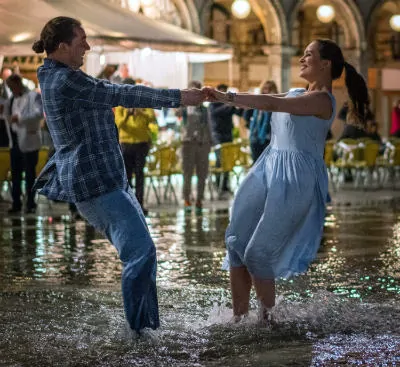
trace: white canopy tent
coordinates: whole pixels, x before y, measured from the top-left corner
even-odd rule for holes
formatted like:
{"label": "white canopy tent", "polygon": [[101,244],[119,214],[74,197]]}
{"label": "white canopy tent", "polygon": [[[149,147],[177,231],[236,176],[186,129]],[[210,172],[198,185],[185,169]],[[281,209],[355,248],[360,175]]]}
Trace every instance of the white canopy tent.
{"label": "white canopy tent", "polygon": [[[156,85],[169,85],[168,80],[181,80],[173,87],[184,87],[187,82],[182,75],[187,71],[191,62],[205,62],[227,60],[233,56],[230,46],[220,44],[213,40],[164,22],[153,20],[142,15],[134,13],[117,5],[110,0],[0,0],[0,56],[24,55],[32,55],[31,44],[40,37],[40,32],[47,21],[52,18],[61,15],[74,17],[81,20],[87,33],[92,50],[88,55],[86,69],[88,73],[95,75],[101,67],[100,59],[113,63],[120,62],[128,63],[132,70],[140,70],[146,75],[135,75],[151,82]],[[166,80],[160,80],[160,75],[164,69],[164,75],[169,68],[169,76]],[[152,78],[151,73],[159,73],[158,78]],[[176,75],[170,77],[173,69]]]}

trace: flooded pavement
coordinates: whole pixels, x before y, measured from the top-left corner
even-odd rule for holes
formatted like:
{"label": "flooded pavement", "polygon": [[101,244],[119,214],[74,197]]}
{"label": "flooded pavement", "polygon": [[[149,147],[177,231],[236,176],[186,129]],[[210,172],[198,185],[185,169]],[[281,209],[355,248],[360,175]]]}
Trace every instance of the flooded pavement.
{"label": "flooded pavement", "polygon": [[389,205],[370,207],[335,206],[327,212],[324,238],[317,258],[306,275],[278,283],[279,300],[273,313],[278,325],[270,331],[257,325],[254,294],[251,315],[243,324],[228,325],[231,314],[228,274],[220,269],[225,253],[223,239],[228,220],[228,209],[218,208],[205,209],[203,215],[187,214],[181,209],[150,213],[148,221],[158,252],[158,282],[161,322],[161,328],[152,338],[133,340],[125,326],[120,289],[121,266],[115,249],[83,221],[73,222],[67,217],[43,215],[20,217],[6,216],[6,206],[0,206],[0,366],[271,366],[400,366],[400,207]]}

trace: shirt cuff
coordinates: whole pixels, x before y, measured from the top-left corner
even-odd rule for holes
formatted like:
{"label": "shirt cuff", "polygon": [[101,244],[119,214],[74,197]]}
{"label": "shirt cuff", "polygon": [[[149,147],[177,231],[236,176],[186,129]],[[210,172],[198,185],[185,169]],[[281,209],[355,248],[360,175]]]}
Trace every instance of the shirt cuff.
{"label": "shirt cuff", "polygon": [[181,91],[178,89],[170,89],[172,96],[171,108],[177,108],[181,106]]}

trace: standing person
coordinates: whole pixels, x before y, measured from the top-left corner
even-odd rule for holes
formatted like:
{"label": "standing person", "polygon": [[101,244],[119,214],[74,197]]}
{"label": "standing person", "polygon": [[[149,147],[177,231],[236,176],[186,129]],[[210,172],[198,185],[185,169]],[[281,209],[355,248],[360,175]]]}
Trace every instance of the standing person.
{"label": "standing person", "polygon": [[249,108],[261,109],[273,112],[271,142],[251,170],[239,189],[233,204],[231,218],[226,234],[226,241],[228,256],[225,266],[229,263],[234,316],[233,321],[238,321],[248,313],[250,290],[253,283],[260,304],[262,320],[268,322],[271,308],[275,305],[275,279],[286,278],[306,271],[309,264],[314,258],[320,244],[323,228],[328,185],[327,172],[323,157],[326,136],[335,117],[336,102],[332,94],[332,81],[339,78],[345,69],[347,89],[360,121],[365,121],[369,103],[368,91],[364,80],[351,65],[345,62],[341,49],[331,40],[317,40],[308,45],[300,62],[300,76],[309,83],[308,89],[295,89],[288,92],[285,97],[277,96],[223,93],[209,89],[206,91],[211,101],[219,101]]}
{"label": "standing person", "polygon": [[3,115],[4,112],[4,106],[7,100],[11,98],[12,93],[7,85],[6,81],[9,76],[11,76],[12,72],[10,68],[3,68],[1,72],[0,87],[0,109],[2,112],[0,112],[0,147],[9,147],[10,145],[7,128],[7,125]]}
{"label": "standing person", "polygon": [[[194,170],[196,171],[197,179],[197,189],[195,206],[197,211],[201,211],[204,196],[205,184],[208,175],[209,161],[209,154],[211,147],[211,129],[209,120],[208,109],[203,105],[192,107],[184,107],[180,112],[182,119],[182,157],[183,179],[183,193],[185,210],[190,210],[192,205],[191,198],[191,194],[192,190],[191,183]],[[189,88],[201,88],[201,83],[198,81],[193,81],[189,84]]]}
{"label": "standing person", "polygon": [[[135,195],[145,215],[147,215],[148,210],[144,208],[144,169],[146,162],[146,158],[150,149],[151,135],[149,124],[157,120],[153,109],[129,108],[118,106],[115,110],[115,120],[119,133],[119,139],[121,146],[123,157],[128,180],[131,186],[133,172],[135,175]],[[135,80],[128,78],[123,80],[123,84],[136,85]]]}
{"label": "standing person", "polygon": [[[243,116],[243,109],[239,109],[233,106],[230,106],[220,102],[215,102],[210,104],[209,109],[211,124],[213,144],[216,145],[233,141],[233,115]],[[229,172],[223,173],[222,192],[219,194],[223,197],[230,193],[229,184]],[[216,167],[221,167],[221,154],[219,150],[215,150],[216,158]],[[217,85],[217,90],[223,92],[227,92],[228,86],[224,84]],[[220,187],[220,177],[219,173],[216,177],[216,183],[217,187]]]}
{"label": "standing person", "polygon": [[[270,142],[271,131],[271,127],[270,123],[272,114],[272,112],[255,109],[254,108],[249,127],[250,132],[250,136],[249,138],[251,151],[253,162],[255,162]],[[277,87],[275,82],[271,80],[267,80],[261,84],[260,89],[260,94],[278,94]]]}
{"label": "standing person", "polygon": [[26,192],[27,199],[25,210],[26,213],[34,213],[36,209],[34,183],[36,176],[36,166],[38,162],[39,152],[41,144],[41,121],[43,118],[43,109],[40,94],[34,91],[28,91],[23,85],[21,76],[13,73],[6,81],[7,85],[10,89],[12,93],[12,97],[8,100],[4,107],[5,118],[10,142],[10,153],[12,184],[12,197],[13,203],[8,213],[19,213],[22,208],[22,203],[21,199],[22,191],[21,187],[23,172],[25,172]]}
{"label": "standing person", "polygon": [[33,50],[38,53],[46,52],[47,56],[38,72],[47,124],[53,140],[55,152],[41,173],[36,183],[41,193],[50,199],[76,203],[79,211],[88,222],[105,234],[110,241],[117,249],[124,266],[122,277],[122,289],[125,312],[130,328],[138,332],[147,327],[155,329],[159,326],[159,319],[156,282],[156,250],[149,233],[143,213],[128,184],[123,159],[116,132],[116,127],[112,108],[120,105],[129,108],[152,108],[169,107],[176,108],[182,105],[200,104],[204,99],[204,92],[199,90],[157,90],[142,86],[114,84],[107,81],[94,78],[81,71],[85,53],[90,47],[87,42],[85,32],[78,20],[66,17],[58,17],[51,20],[44,26],[39,40],[34,43]]}
{"label": "standing person", "polygon": [[391,124],[390,134],[391,136],[400,137],[400,99],[399,99],[394,107],[392,111]]}

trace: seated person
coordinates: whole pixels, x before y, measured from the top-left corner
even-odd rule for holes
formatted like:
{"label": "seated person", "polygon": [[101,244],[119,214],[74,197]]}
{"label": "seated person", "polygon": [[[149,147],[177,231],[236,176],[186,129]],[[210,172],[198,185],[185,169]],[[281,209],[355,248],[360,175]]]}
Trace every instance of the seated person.
{"label": "seated person", "polygon": [[368,120],[366,126],[366,134],[371,140],[375,140],[376,141],[380,144],[382,144],[382,139],[379,133],[378,132],[378,124],[376,121],[372,120]]}
{"label": "seated person", "polygon": [[358,139],[362,138],[367,137],[367,134],[363,127],[359,126],[353,122],[358,120],[356,119],[354,115],[355,112],[353,108],[349,104],[346,117],[346,121],[344,125],[344,128],[341,135],[338,140],[349,139]]}

